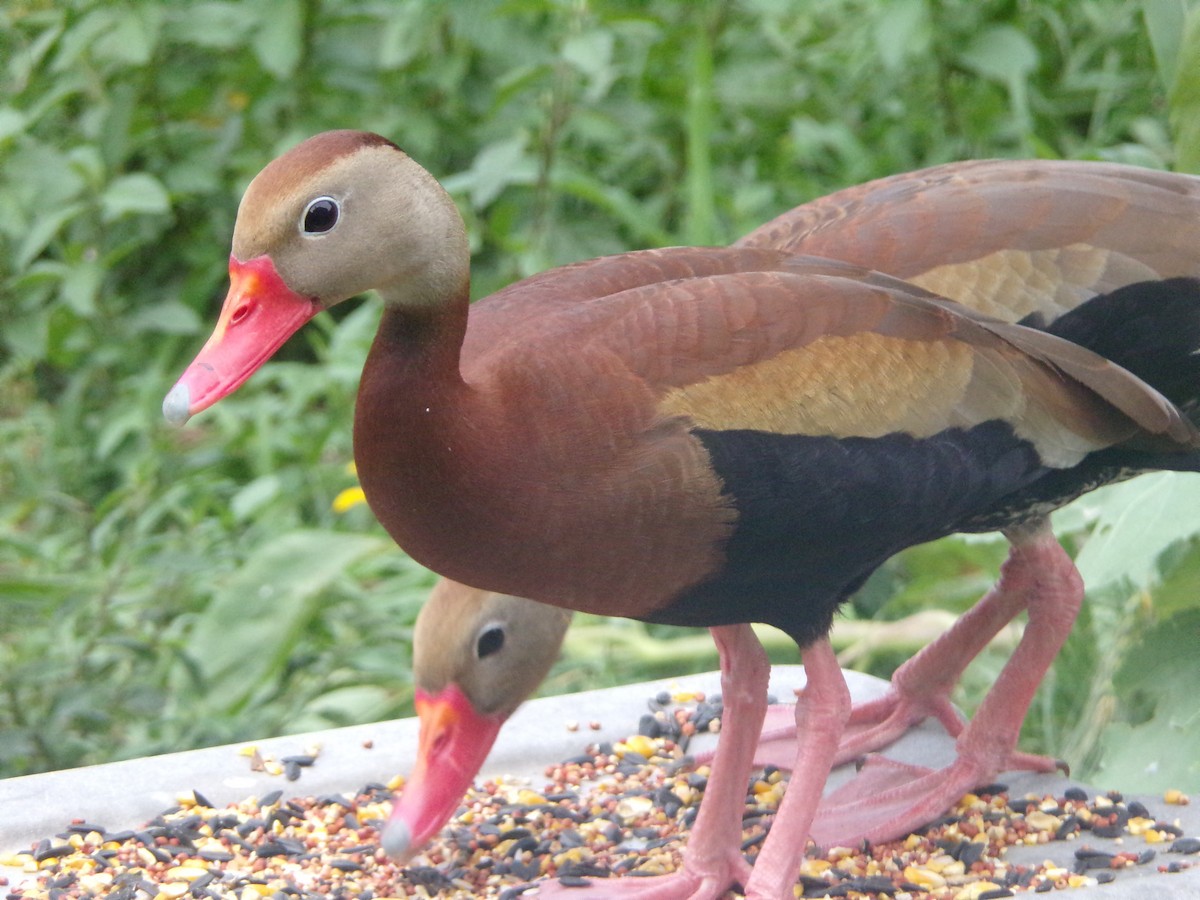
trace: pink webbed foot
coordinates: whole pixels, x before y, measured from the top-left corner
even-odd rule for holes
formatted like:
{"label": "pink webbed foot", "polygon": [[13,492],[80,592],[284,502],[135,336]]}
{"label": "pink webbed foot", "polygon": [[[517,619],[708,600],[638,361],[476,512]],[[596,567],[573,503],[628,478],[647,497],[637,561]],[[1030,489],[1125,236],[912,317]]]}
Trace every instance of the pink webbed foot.
{"label": "pink webbed foot", "polygon": [[[916,710],[917,704],[906,701],[893,688],[886,696],[864,703],[855,705],[835,757],[835,766],[861,759],[869,753],[883,749],[897,740],[927,717],[925,713]],[[769,766],[788,771],[793,765],[798,745],[795,704],[775,704],[768,707],[763,729],[754,752],[754,764],[758,769]],[[947,730],[953,737],[962,731],[962,721],[947,700],[947,706],[953,716]],[[697,764],[709,763],[715,751],[694,754]]]}
{"label": "pink webbed foot", "polygon": [[967,793],[989,781],[988,774],[962,758],[939,771],[897,762],[876,754],[868,759],[855,778],[822,799],[812,829],[813,840],[820,846],[858,846],[864,841],[877,843],[900,838],[928,824],[944,814]]}
{"label": "pink webbed foot", "polygon": [[965,795],[994,782],[1001,772],[1020,769],[1044,772],[1064,768],[1064,764],[1052,758],[1012,752],[1002,764],[968,750],[948,766],[937,770],[895,761],[879,754],[871,755],[852,779],[822,799],[812,829],[812,839],[820,846],[858,846],[863,841],[878,843],[898,839],[934,821],[946,813]]}
{"label": "pink webbed foot", "polygon": [[1009,535],[1013,548],[996,590],[972,611],[994,626],[998,616],[1014,608],[1026,608],[1030,617],[1020,642],[972,719],[958,734],[954,763],[932,772],[871,757],[856,778],[823,800],[813,830],[816,842],[852,845],[864,839],[877,842],[897,838],[941,816],[967,792],[993,781],[1000,772],[1019,768],[1046,772],[1065,767],[1055,759],[1016,751],[1020,729],[1037,688],[1069,632],[1084,594],[1077,570],[1042,520]]}
{"label": "pink webbed foot", "polygon": [[[903,695],[894,686],[884,697],[854,707],[835,762],[840,765],[881,752],[928,718],[936,719],[951,737],[960,737],[968,723],[950,701],[949,695],[913,696]],[[1023,771],[1048,772],[1066,767],[1061,760],[1011,749],[996,771]],[[770,743],[777,743],[778,737]]]}
{"label": "pink webbed foot", "polygon": [[883,750],[928,718],[936,718],[951,737],[958,737],[966,722],[950,701],[949,690],[929,694],[911,693],[897,687],[894,680],[893,686],[885,696],[854,707],[836,758],[836,764],[846,763],[868,754]]}
{"label": "pink webbed foot", "polygon": [[[855,705],[835,757],[834,766],[858,760],[893,743],[925,719],[926,715],[915,710],[915,705],[904,700],[893,688],[885,697]],[[794,704],[776,704],[768,707],[763,729],[754,752],[754,764],[757,769],[771,766],[784,770],[792,769],[798,745],[798,733],[795,719],[796,709]],[[714,750],[693,755],[698,765],[711,761]],[[961,731],[963,722],[955,715],[949,733],[954,737]]]}

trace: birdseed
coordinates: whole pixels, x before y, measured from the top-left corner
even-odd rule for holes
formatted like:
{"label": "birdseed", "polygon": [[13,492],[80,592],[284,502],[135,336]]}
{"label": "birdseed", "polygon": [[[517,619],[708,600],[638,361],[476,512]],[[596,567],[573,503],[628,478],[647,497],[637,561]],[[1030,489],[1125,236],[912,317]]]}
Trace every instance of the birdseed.
{"label": "birdseed", "polygon": [[[379,846],[379,833],[392,807],[390,787],[371,783],[354,795],[284,798],[282,790],[217,809],[196,791],[136,830],[109,833],[101,824],[74,820],[62,831],[0,861],[31,876],[23,886],[9,886],[4,900],[184,900],[323,900],[476,897],[520,898],[543,878],[579,888],[598,878],[658,875],[675,870],[708,779],[708,766],[696,766],[685,752],[690,734],[720,727],[720,698],[660,694],[653,698],[636,734],[621,742],[594,744],[572,759],[548,767],[540,791],[524,781],[494,778],[474,787],[450,823],[421,856],[404,867],[388,859]],[[797,882],[796,897],[894,898],[898,900],[984,900],[1105,883],[1123,869],[1152,864],[1161,852],[1176,858],[1158,862],[1157,871],[1171,874],[1195,865],[1200,841],[1115,793],[1090,798],[1075,787],[1060,796],[1010,797],[1004,785],[990,785],[964,797],[947,816],[920,832],[886,844],[809,850]],[[755,773],[747,786],[742,851],[753,864],[783,794],[788,774],[772,767]],[[1070,869],[1048,861],[1037,867],[1007,862],[1007,847],[1079,840]],[[1089,847],[1087,833],[1136,839],[1118,853]],[[298,771],[318,762],[314,753],[269,762]],[[1181,802],[1170,792],[1164,802]]]}

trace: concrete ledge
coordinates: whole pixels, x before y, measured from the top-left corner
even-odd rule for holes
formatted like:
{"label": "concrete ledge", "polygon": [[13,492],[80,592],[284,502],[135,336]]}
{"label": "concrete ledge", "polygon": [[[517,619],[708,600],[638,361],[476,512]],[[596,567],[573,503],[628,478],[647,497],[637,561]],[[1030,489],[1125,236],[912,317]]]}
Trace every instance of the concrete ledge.
{"label": "concrete ledge", "polygon": [[[279,757],[302,753],[311,745],[320,744],[319,759],[296,782],[250,770],[249,760],[238,752],[244,743],[4,780],[0,780],[0,853],[30,848],[31,843],[61,831],[75,817],[116,830],[137,827],[177,801],[179,794],[195,789],[217,806],[278,790],[292,796],[355,791],[368,782],[384,782],[412,767],[418,741],[415,718],[256,741],[261,752]],[[504,728],[482,774],[541,778],[547,765],[578,754],[588,742],[623,739],[633,733],[649,699],[661,690],[680,688],[719,693],[719,676],[716,672],[531,701],[521,708]],[[1112,884],[1071,890],[1071,897],[1083,899],[1200,898],[1200,857],[1161,853],[1158,862],[1185,860],[1197,864],[1183,873],[1160,874],[1155,863],[1123,870]],[[953,759],[954,743],[937,724],[925,722],[890,748],[887,755],[901,761],[941,767]],[[1009,785],[1012,797],[1031,792],[1060,795],[1068,786],[1078,785],[1093,795],[1121,786],[1108,784],[1097,789],[1055,776],[1012,773],[998,779]],[[1200,796],[1190,806],[1167,806],[1161,797],[1130,796],[1141,801],[1162,820],[1178,820],[1186,835],[1200,837]],[[1081,840],[1011,850],[1009,860],[1032,865],[1050,859],[1069,869]],[[783,702],[804,682],[802,667],[777,665],[772,674],[771,692]],[[847,677],[855,702],[870,699],[884,692],[887,682],[849,671]],[[1130,847],[1086,834],[1088,845],[1110,852]],[[849,766],[831,777],[831,787],[853,776]],[[0,868],[14,886],[25,876],[18,870]],[[581,723],[578,731],[567,730],[568,721]]]}

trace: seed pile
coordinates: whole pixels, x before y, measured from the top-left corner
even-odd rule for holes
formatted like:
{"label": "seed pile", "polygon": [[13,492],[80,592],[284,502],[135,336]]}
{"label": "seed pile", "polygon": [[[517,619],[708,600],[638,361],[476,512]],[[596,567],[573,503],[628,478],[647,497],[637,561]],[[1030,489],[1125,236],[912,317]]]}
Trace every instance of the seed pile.
{"label": "seed pile", "polygon": [[[417,863],[399,867],[379,850],[379,831],[391,808],[391,787],[372,783],[357,793],[285,799],[281,790],[216,810],[201,794],[192,792],[137,831],[108,832],[101,825],[75,820],[61,833],[0,861],[34,875],[32,885],[8,887],[7,900],[73,900],[77,898],[236,900],[322,900],[326,898],[477,897],[518,898],[547,876],[573,886],[613,874],[634,877],[667,873],[679,865],[684,833],[694,820],[709,772],[683,755],[692,733],[719,728],[720,706],[699,696],[658,695],[635,735],[622,742],[589,746],[585,753],[548,768],[542,790],[498,778],[474,788],[456,817]],[[1092,797],[1075,788],[1060,796],[1010,798],[1002,785],[992,785],[965,797],[948,816],[904,840],[862,848],[810,849],[796,891],[798,897],[897,898],[901,900],[982,900],[1108,882],[1123,868],[1152,865],[1165,872],[1182,870],[1200,860],[1200,840],[1115,793]],[[768,831],[787,779],[783,771],[757,771],[748,787],[742,850],[751,863]],[[1005,861],[1006,847],[1075,840],[1074,866],[1021,866]],[[1115,853],[1089,848],[1088,837],[1124,837],[1123,849]],[[1167,796],[1166,802],[1187,802],[1184,796]]]}

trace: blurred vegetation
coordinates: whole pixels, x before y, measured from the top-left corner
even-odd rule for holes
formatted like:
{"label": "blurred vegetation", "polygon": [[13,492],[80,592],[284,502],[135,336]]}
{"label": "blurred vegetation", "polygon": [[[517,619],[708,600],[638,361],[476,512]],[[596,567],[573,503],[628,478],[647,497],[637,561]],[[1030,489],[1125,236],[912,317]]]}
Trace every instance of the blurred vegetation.
{"label": "blurred vegetation", "polygon": [[[376,130],[396,140],[450,187],[470,227],[477,297],[550,265],[639,246],[728,242],[784,209],[851,183],[939,162],[981,156],[1096,158],[1164,168],[1200,169],[1200,13],[1178,0],[901,0],[747,1],[716,4],[515,0],[493,3],[372,0],[9,0],[0,7],[0,769],[4,776],[410,713],[410,627],[432,578],[393,547],[363,507],[336,515],[330,501],[348,485],[352,394],[379,309],[369,302],[311,324],[245,388],[181,431],[161,421],[160,400],[205,337],[224,291],[227,246],[241,189],[269,158],[311,133],[340,126]],[[1065,755],[1080,773],[1132,788],[1199,780],[1200,483],[1149,477],[1089,497],[1060,515],[1058,527],[1079,555],[1091,592],[1077,629],[1030,717],[1024,745]],[[895,620],[931,606],[958,612],[987,589],[1005,552],[1001,541],[952,539],[904,553],[874,578],[847,611],[851,619]],[[570,690],[714,664],[691,633],[589,619],[546,690]],[[1004,660],[996,651],[974,666],[959,699],[970,709]],[[857,658],[883,676],[912,649],[886,640]]]}

